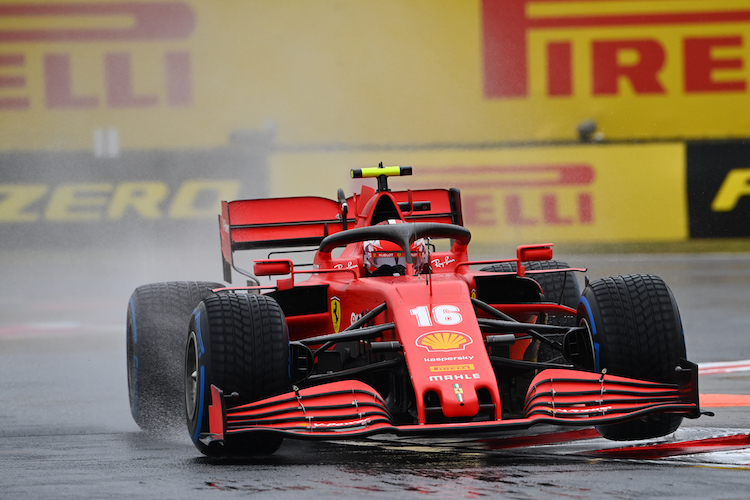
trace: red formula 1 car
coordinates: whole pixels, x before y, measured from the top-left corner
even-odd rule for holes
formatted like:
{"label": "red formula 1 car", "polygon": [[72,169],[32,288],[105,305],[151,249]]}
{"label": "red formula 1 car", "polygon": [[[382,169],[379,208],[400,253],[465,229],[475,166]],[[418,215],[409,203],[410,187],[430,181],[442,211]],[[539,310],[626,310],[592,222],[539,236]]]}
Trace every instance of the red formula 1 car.
{"label": "red formula 1 car", "polygon": [[[388,176],[411,175],[411,167],[382,167],[353,170],[352,177],[376,177],[377,190],[365,185],[360,193],[348,198],[339,190],[338,200],[310,197],[245,200],[223,203],[220,225],[225,281],[231,282],[233,268],[248,277],[248,286],[233,288],[217,283],[191,282],[159,283],[138,287],[131,298],[128,313],[128,368],[131,410],[140,427],[153,428],[162,420],[186,419],[192,440],[200,451],[209,455],[274,453],[284,438],[339,439],[385,433],[404,435],[518,431],[540,423],[596,427],[607,439],[626,440],[663,436],[676,430],[684,417],[699,418],[697,366],[687,361],[679,311],[670,290],[660,278],[650,275],[615,276],[588,282],[581,294],[572,267],[552,259],[552,244],[518,246],[515,258],[472,262],[466,250],[472,235],[462,224],[460,193],[454,189],[390,191]],[[242,270],[233,262],[236,250],[283,248],[254,263],[253,274]],[[309,265],[293,264],[291,247],[311,247]],[[275,285],[263,287],[255,276],[277,276]]]}

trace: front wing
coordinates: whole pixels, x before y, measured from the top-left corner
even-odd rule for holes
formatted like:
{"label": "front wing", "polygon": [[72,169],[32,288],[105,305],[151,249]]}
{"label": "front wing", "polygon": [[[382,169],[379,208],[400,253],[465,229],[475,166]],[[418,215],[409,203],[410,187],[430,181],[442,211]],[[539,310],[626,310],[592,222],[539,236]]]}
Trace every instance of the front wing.
{"label": "front wing", "polygon": [[358,381],[341,381],[299,390],[271,398],[226,409],[224,392],[211,385],[212,404],[209,409],[209,433],[201,434],[201,440],[206,444],[232,439],[232,435],[257,432],[282,433],[285,437],[307,439],[328,439],[359,438],[380,433],[403,435],[421,435],[478,432],[498,432],[525,429],[537,424],[547,424],[571,426],[588,426],[612,424],[657,413],[672,413],[695,419],[701,415],[698,397],[698,366],[685,360],[676,368],[678,384],[657,383],[616,376],[567,369],[548,369],[539,373],[532,382],[526,397],[523,418],[516,419],[453,423],[396,425],[383,399],[371,386]]}

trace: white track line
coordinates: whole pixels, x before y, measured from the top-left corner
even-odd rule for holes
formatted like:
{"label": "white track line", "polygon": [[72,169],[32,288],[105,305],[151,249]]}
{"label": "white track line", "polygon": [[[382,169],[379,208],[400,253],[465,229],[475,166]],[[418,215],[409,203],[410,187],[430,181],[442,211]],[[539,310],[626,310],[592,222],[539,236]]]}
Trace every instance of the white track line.
{"label": "white track line", "polygon": [[723,374],[746,371],[750,371],[750,360],[741,360],[740,361],[710,362],[699,364],[699,375]]}

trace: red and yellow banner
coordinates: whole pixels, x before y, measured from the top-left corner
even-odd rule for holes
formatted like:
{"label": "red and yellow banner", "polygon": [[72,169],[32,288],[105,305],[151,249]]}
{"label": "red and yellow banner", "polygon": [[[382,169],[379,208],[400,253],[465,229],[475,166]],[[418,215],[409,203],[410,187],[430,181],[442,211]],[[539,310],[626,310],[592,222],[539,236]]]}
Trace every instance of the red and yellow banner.
{"label": "red and yellow banner", "polygon": [[653,139],[749,137],[750,123],[739,110],[747,108],[750,97],[750,7],[745,0],[386,0],[375,2],[336,0],[267,2],[259,0],[0,0],[0,151],[94,150],[192,149],[225,145],[234,131],[272,129],[280,147],[369,147],[381,145],[465,145],[509,142],[578,140],[577,125],[591,119],[604,139]]}
{"label": "red and yellow banner", "polygon": [[[413,177],[389,177],[389,186],[392,190],[457,187],[461,190],[464,223],[472,232],[472,242],[483,244],[514,244],[544,242],[611,242],[674,241],[688,239],[688,213],[686,195],[685,146],[680,143],[667,144],[567,146],[563,147],[491,149],[479,151],[449,150],[425,152],[318,153],[278,154],[271,158],[272,172],[272,191],[275,196],[311,194],[334,198],[337,187],[345,186],[346,195],[359,191],[359,185],[368,182],[346,180],[348,166],[368,166],[376,163],[412,165]],[[304,175],[299,175],[299,165],[305,163]]]}

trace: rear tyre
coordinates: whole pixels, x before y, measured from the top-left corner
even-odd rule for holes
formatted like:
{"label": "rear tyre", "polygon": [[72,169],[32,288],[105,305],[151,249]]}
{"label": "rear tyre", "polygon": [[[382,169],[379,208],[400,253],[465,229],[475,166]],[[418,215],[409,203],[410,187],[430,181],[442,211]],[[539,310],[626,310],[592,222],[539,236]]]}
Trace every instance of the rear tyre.
{"label": "rear tyre", "polygon": [[[675,368],[686,355],[684,336],[679,311],[672,293],[665,283],[657,276],[635,274],[601,279],[591,282],[584,291],[578,307],[577,324],[588,328],[593,338],[596,370],[600,372],[605,368],[608,374],[664,383],[675,383]],[[670,434],[678,428],[682,420],[682,416],[671,414],[658,414],[639,419],[597,428],[603,437],[613,440],[633,440],[653,438]]]}
{"label": "rear tyre", "polygon": [[279,305],[273,298],[263,295],[226,293],[209,297],[196,308],[190,321],[188,339],[185,349],[184,394],[185,413],[191,438],[197,449],[208,456],[227,455],[266,455],[275,452],[281,444],[283,437],[274,433],[262,434],[235,435],[225,439],[224,447],[200,440],[209,432],[208,407],[212,404],[210,386],[215,385],[227,395],[237,392],[238,397],[226,400],[228,405],[235,406],[281,394],[290,391],[288,332],[285,317]]}
{"label": "rear tyre", "polygon": [[184,409],[183,396],[183,358],[186,333],[192,311],[202,300],[212,294],[211,290],[225,285],[208,282],[163,282],[144,285],[137,288],[130,297],[127,314],[126,340],[128,387],[131,413],[138,426],[147,431],[177,430],[182,426]]}

